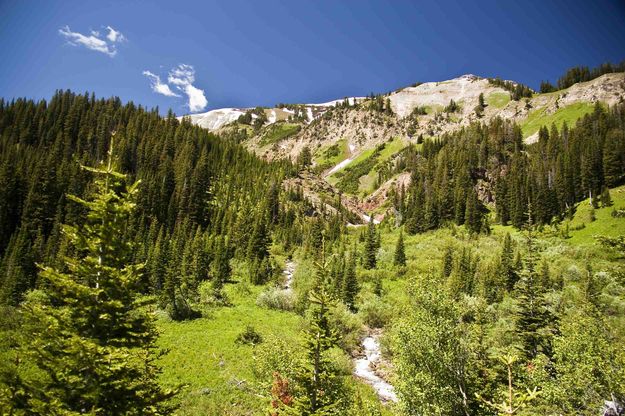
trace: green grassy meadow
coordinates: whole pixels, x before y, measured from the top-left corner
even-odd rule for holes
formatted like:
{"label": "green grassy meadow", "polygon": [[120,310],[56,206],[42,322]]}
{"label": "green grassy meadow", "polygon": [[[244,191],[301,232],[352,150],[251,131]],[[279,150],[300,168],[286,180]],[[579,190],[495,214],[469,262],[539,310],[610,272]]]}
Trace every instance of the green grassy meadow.
{"label": "green grassy meadow", "polygon": [[[184,322],[174,322],[162,316],[157,323],[161,333],[160,346],[170,350],[160,361],[163,368],[162,380],[168,386],[183,385],[178,415],[212,414],[227,415],[265,415],[269,404],[268,380],[257,379],[254,370],[257,347],[236,344],[235,339],[248,325],[252,325],[267,341],[278,337],[290,345],[300,345],[304,319],[298,313],[267,309],[256,304],[257,297],[267,286],[253,286],[242,280],[237,283],[228,285],[225,289],[232,306],[212,308],[205,318]],[[464,227],[454,225],[417,235],[404,235],[407,266],[404,273],[399,273],[393,264],[394,250],[400,231],[388,222],[380,224],[381,247],[377,253],[378,265],[374,270],[357,269],[362,291],[357,299],[362,308],[354,318],[362,324],[370,323],[364,304],[373,298],[373,281],[381,280],[382,293],[376,304],[376,310],[386,311],[385,327],[391,328],[393,322],[400,317],[410,301],[408,283],[416,276],[439,276],[444,250],[450,245],[456,250],[469,249],[479,260],[478,272],[497,261],[505,234],[510,233],[516,246],[522,249],[525,243],[525,233],[510,226],[493,225],[491,235],[470,236]],[[625,219],[611,216],[613,208],[625,208],[625,185],[611,190],[613,206],[595,209],[595,221],[590,221],[590,204],[587,200],[580,203],[573,218],[556,226],[547,226],[536,232],[536,243],[541,257],[549,262],[552,276],[568,275],[585,268],[590,257],[595,271],[608,270],[619,261],[618,255],[600,246],[594,238],[598,235],[613,236],[625,235]],[[296,257],[295,289],[309,284],[313,273],[311,261]],[[370,387],[354,379],[351,383],[354,392],[368,402],[375,403],[375,395]],[[347,236],[348,246],[358,240],[363,228],[350,228]],[[392,406],[381,406],[382,415],[388,416],[397,414]],[[384,336],[382,340],[383,351],[388,352]],[[563,231],[567,224],[569,228],[568,239]],[[390,148],[383,156],[391,154]],[[389,376],[392,383],[392,369]]]}
{"label": "green grassy meadow", "polygon": [[499,109],[505,107],[511,99],[509,93],[499,92],[493,92],[487,96],[485,100],[487,105]]}
{"label": "green grassy meadow", "polygon": [[[235,340],[247,325],[251,325],[265,338],[276,336],[297,344],[301,328],[301,317],[293,313],[262,308],[254,304],[263,287],[239,283],[226,286],[226,292],[232,305],[211,310],[207,317],[185,322],[176,322],[163,317],[157,322],[161,333],[160,346],[170,351],[160,360],[163,367],[162,381],[168,386],[184,385],[180,398],[181,407],[178,414],[185,415],[210,414],[235,415],[257,414],[267,407],[269,402],[268,392],[264,392],[266,397],[258,397],[264,393],[259,391],[253,371],[254,355],[254,347],[247,345],[236,345]],[[242,380],[243,384],[236,386]]]}
{"label": "green grassy meadow", "polygon": [[261,146],[271,145],[272,144],[277,143],[295,134],[300,130],[301,126],[297,124],[288,123],[284,122],[278,122],[268,126],[261,136],[260,143]]}
{"label": "green grassy meadow", "polygon": [[524,138],[530,136],[538,131],[542,126],[550,127],[553,123],[560,129],[565,122],[570,126],[573,126],[578,119],[593,111],[594,105],[587,103],[577,103],[564,107],[562,107],[552,114],[547,114],[545,109],[538,109],[531,112],[526,120],[521,123],[521,127]]}
{"label": "green grassy meadow", "polygon": [[341,139],[333,144],[322,148],[317,151],[315,157],[315,164],[318,170],[321,171],[325,170],[337,165],[339,163],[349,157],[349,147],[346,139]]}
{"label": "green grassy meadow", "polygon": [[387,161],[394,155],[403,149],[406,145],[403,139],[397,137],[385,143],[383,149],[374,148],[368,149],[362,152],[347,165],[327,178],[328,182],[334,185],[339,185],[344,191],[352,193],[357,193],[365,195],[371,192],[377,175],[376,167]]}

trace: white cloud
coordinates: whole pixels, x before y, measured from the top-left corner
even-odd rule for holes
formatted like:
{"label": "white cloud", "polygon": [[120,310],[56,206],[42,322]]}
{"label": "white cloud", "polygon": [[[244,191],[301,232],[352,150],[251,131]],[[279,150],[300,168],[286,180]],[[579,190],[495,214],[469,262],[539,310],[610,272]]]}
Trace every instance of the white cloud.
{"label": "white cloud", "polygon": [[162,83],[159,76],[147,70],[143,71],[143,75],[147,76],[150,80],[153,91],[163,95],[181,97],[172,91],[169,84],[173,85],[178,90],[186,95],[188,99],[187,106],[191,112],[197,112],[205,109],[208,103],[203,90],[193,85],[195,81],[195,71],[193,65],[181,64],[171,69],[168,74],[167,83]]}
{"label": "white cloud", "polygon": [[173,92],[170,88],[168,84],[162,83],[159,76],[149,71],[145,70],[142,74],[150,79],[151,87],[154,92],[167,96],[172,97],[179,97],[181,96]]}
{"label": "white cloud", "polygon": [[186,85],[191,84],[195,81],[195,72],[194,68],[190,65],[185,64],[181,64],[169,71],[168,81],[175,85],[182,86]]}
{"label": "white cloud", "polygon": [[204,94],[204,91],[190,84],[184,85],[184,91],[188,97],[188,105],[191,112],[197,112],[205,109],[208,104],[208,102]]}
{"label": "white cloud", "polygon": [[58,30],[60,34],[67,39],[68,43],[74,46],[83,46],[89,49],[106,54],[111,57],[113,57],[117,54],[117,50],[115,44],[124,41],[125,38],[121,32],[116,31],[108,25],[107,28],[109,32],[106,37],[111,43],[100,37],[100,32],[92,30],[89,36],[76,32],[72,32],[67,24],[66,26]]}
{"label": "white cloud", "polygon": [[110,26],[107,26],[108,31],[109,31],[106,37],[110,41],[114,43],[118,42],[122,42],[126,41],[126,39],[123,34],[119,31],[117,31]]}
{"label": "white cloud", "polygon": [[197,112],[202,110],[206,107],[208,103],[203,90],[192,85],[195,81],[195,71],[193,65],[184,64],[180,64],[171,70],[168,75],[168,82],[176,86],[176,88],[185,93],[188,98],[188,107],[191,112]]}

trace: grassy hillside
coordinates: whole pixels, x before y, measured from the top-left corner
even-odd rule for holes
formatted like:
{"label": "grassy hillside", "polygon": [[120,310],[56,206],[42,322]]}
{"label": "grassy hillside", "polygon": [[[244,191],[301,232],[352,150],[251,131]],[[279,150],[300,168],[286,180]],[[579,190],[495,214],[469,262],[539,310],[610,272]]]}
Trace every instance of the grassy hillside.
{"label": "grassy hillside", "polygon": [[615,208],[621,209],[625,209],[625,186],[621,186],[610,191],[611,198],[613,202],[612,207],[603,207],[594,209],[594,216],[595,220],[592,219],[592,207],[588,199],[580,203],[577,208],[574,218],[569,222],[569,232],[571,237],[569,243],[575,245],[595,245],[596,241],[595,236],[599,235],[611,237],[615,237],[625,235],[625,219],[613,217],[612,213]]}
{"label": "grassy hillside", "polygon": [[[274,310],[256,303],[261,293],[274,286],[274,281],[262,286],[255,286],[248,283],[241,269],[235,276],[236,283],[227,285],[225,291],[230,302],[229,306],[210,308],[204,311],[204,317],[190,321],[174,322],[162,312],[157,323],[160,334],[159,346],[169,351],[159,360],[163,370],[161,377],[164,384],[169,387],[182,386],[182,390],[177,400],[180,406],[177,414],[185,416],[200,415],[265,415],[270,404],[271,372],[265,375],[264,358],[270,350],[287,348],[294,353],[289,361],[277,365],[294,366],[296,355],[301,355],[302,331],[304,327],[303,316],[294,311]],[[379,406],[377,397],[369,386],[349,377],[352,370],[349,357],[343,356],[339,361],[343,363],[353,394],[375,407]],[[294,281],[295,293],[298,293],[298,287],[307,286],[314,272],[307,260],[297,260]],[[238,344],[236,339],[249,325],[264,338],[257,346]],[[380,408],[381,416],[394,416],[390,408]]]}
{"label": "grassy hillside", "polygon": [[550,127],[553,123],[560,129],[565,122],[570,126],[574,125],[577,120],[587,114],[593,111],[594,105],[586,102],[580,102],[559,109],[555,112],[549,115],[544,108],[535,110],[530,113],[527,119],[521,123],[521,127],[523,134],[523,138],[528,137],[537,132],[542,126]]}
{"label": "grassy hillside", "polygon": [[499,109],[504,107],[511,99],[509,93],[499,92],[493,92],[486,97],[486,102],[488,106],[493,107]]}
{"label": "grassy hillside", "polygon": [[261,147],[279,142],[295,134],[300,130],[301,126],[297,124],[279,122],[268,126],[261,136],[260,143]]}
{"label": "grassy hillside", "polygon": [[[241,277],[241,282],[226,286],[231,306],[213,309],[207,317],[187,322],[174,322],[162,317],[158,322],[161,346],[171,351],[160,360],[164,368],[162,379],[168,386],[185,385],[181,397],[179,415],[209,414],[236,415],[264,414],[268,405],[268,381],[259,379],[253,370],[258,358],[258,347],[235,344],[235,338],[250,324],[267,340],[277,337],[296,347],[301,340],[302,317],[296,313],[268,309],[257,305],[256,300],[266,286],[253,286],[243,282]],[[390,329],[410,302],[408,283],[414,276],[440,273],[441,262],[446,248],[450,246],[457,252],[467,248],[479,259],[480,268],[494,264],[500,255],[501,243],[506,233],[510,233],[517,247],[524,248],[524,234],[510,226],[493,225],[491,235],[470,236],[463,227],[454,226],[412,236],[404,234],[407,263],[407,273],[399,274],[393,264],[394,250],[400,231],[386,223],[380,226],[381,244],[377,257],[379,266],[374,270],[357,269],[362,291],[359,297],[360,310],[358,314],[366,325],[377,320]],[[537,243],[542,257],[548,260],[554,277],[573,275],[584,269],[589,258],[593,258],[593,269],[600,271],[614,267],[616,259],[614,254],[596,244],[595,235],[617,236],[625,234],[625,219],[611,217],[612,209],[625,207],[625,185],[611,190],[614,206],[595,210],[596,221],[590,221],[590,205],[587,201],[581,202],[574,217],[569,224],[570,238],[563,238],[564,223],[557,228],[548,227],[537,233]],[[296,268],[295,284],[303,284],[312,274],[306,261]],[[354,380],[353,386],[361,397],[372,403],[376,400],[372,390],[367,386]],[[373,282],[380,279],[381,297],[371,305]],[[352,228],[348,237],[354,243],[359,239],[361,228]],[[397,414],[392,407],[384,406],[382,410],[384,416]],[[382,337],[383,348],[389,348],[389,337]],[[391,153],[390,149],[379,157],[386,157]],[[393,380],[392,371],[388,377]]]}
{"label": "grassy hillside", "polygon": [[388,160],[399,151],[404,148],[406,144],[402,138],[394,138],[393,139],[375,148],[365,150],[344,168],[332,174],[327,180],[334,185],[338,186],[342,191],[354,194],[358,193],[367,194],[371,192],[377,175],[376,168]]}
{"label": "grassy hillside", "polygon": [[[162,376],[164,383],[169,386],[184,385],[180,399],[181,405],[180,415],[214,414],[231,415],[246,415],[252,412],[259,412],[267,406],[269,398],[261,398],[256,395],[259,391],[258,384],[253,372],[254,356],[254,347],[247,345],[237,345],[235,341],[238,335],[244,331],[247,325],[252,325],[265,339],[272,336],[278,336],[296,345],[299,341],[301,318],[293,313],[266,309],[255,305],[256,298],[263,288],[242,283],[227,286],[227,293],[232,305],[227,307],[217,308],[210,312],[208,317],[185,322],[174,322],[164,317],[158,321],[161,336],[159,340],[161,346],[170,351],[161,360],[164,370]],[[245,383],[237,386],[241,380]]]}
{"label": "grassy hillside", "polygon": [[348,140],[342,139],[337,142],[329,146],[323,147],[316,152],[315,159],[315,163],[318,171],[323,171],[337,165],[339,163],[349,157],[349,149],[347,141]]}

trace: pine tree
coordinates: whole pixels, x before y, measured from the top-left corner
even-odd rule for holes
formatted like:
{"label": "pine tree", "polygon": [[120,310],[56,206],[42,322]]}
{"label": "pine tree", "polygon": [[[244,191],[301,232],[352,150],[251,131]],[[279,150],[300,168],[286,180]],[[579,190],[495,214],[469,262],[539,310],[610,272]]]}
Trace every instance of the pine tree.
{"label": "pine tree", "polygon": [[453,268],[453,263],[454,259],[453,254],[453,249],[451,246],[447,246],[444,254],[442,262],[441,275],[443,278],[447,278],[451,275]]}
{"label": "pine tree", "polygon": [[550,357],[551,351],[551,343],[553,318],[546,307],[546,302],[544,298],[544,288],[537,267],[537,255],[533,233],[533,225],[530,215],[527,228],[527,253],[524,266],[518,287],[519,310],[517,320],[517,331],[522,341],[525,354],[528,359],[533,359],[541,352]]}
{"label": "pine tree", "polygon": [[263,215],[257,215],[255,224],[248,242],[247,253],[247,259],[250,260],[256,259],[261,260],[268,256],[269,254],[270,235]]}
{"label": "pine tree", "polygon": [[507,289],[508,291],[512,291],[518,279],[517,270],[514,263],[512,240],[510,234],[506,233],[504,239],[497,272],[500,279]]}
{"label": "pine tree", "polygon": [[29,411],[38,414],[73,414],[86,413],[108,415],[146,414],[157,415],[169,413],[171,407],[166,403],[173,393],[162,389],[157,382],[158,368],[155,363],[157,333],[152,316],[146,308],[152,301],[140,299],[138,291],[143,264],[131,264],[132,243],[122,238],[134,205],[139,182],[126,186],[126,176],[116,170],[113,159],[113,144],[110,145],[107,164],[97,169],[84,167],[96,176],[94,198],[88,201],[69,195],[71,200],[80,204],[88,211],[86,223],[82,226],[65,226],[64,232],[74,249],[74,256],[66,258],[64,268],[43,267],[40,274],[43,284],[41,293],[34,292],[25,304],[26,315],[34,331],[29,337],[24,348],[38,369],[47,376],[34,381],[30,385]]}
{"label": "pine tree", "polygon": [[625,141],[623,131],[611,130],[604,141],[602,167],[603,165],[603,175],[605,180],[605,184],[609,187],[614,187],[619,184],[623,177],[623,173],[625,170],[625,160],[622,151]]}
{"label": "pine tree", "polygon": [[352,252],[346,265],[342,283],[342,297],[343,301],[351,311],[356,311],[355,302],[356,297],[360,289],[356,273],[356,256],[355,252]]}
{"label": "pine tree", "polygon": [[601,203],[602,207],[609,207],[613,205],[609,189],[608,188],[604,186],[603,190],[601,194]]}
{"label": "pine tree", "polygon": [[400,234],[395,248],[394,257],[394,265],[402,267],[406,266],[406,259],[405,252],[403,235],[403,231],[400,231]]}
{"label": "pine tree", "polygon": [[312,156],[310,148],[306,145],[302,150],[298,157],[297,162],[298,167],[301,169],[305,169],[312,165]]}
{"label": "pine tree", "polygon": [[471,234],[478,234],[482,229],[483,222],[483,218],[484,214],[482,205],[478,198],[477,193],[473,187],[472,187],[467,197],[466,204],[465,223],[468,229]]}
{"label": "pine tree", "polygon": [[312,318],[306,331],[304,344],[306,351],[303,363],[297,372],[296,378],[303,387],[303,394],[294,400],[293,407],[296,415],[319,415],[340,414],[341,405],[345,405],[347,400],[344,387],[338,369],[333,365],[328,353],[330,349],[336,346],[338,337],[336,331],[331,325],[329,316],[331,301],[323,283],[327,280],[326,264],[322,261],[317,267],[318,271],[316,288],[310,293],[309,298],[312,310],[311,314]]}
{"label": "pine tree", "polygon": [[230,260],[231,256],[228,244],[223,236],[218,238],[214,247],[213,259],[210,268],[210,273],[213,295],[217,300],[224,300],[224,295],[222,292],[222,288],[229,278],[231,273]]}
{"label": "pine tree", "polygon": [[363,258],[363,266],[367,269],[373,269],[376,267],[377,241],[377,235],[373,219],[371,219],[368,226],[365,240]]}

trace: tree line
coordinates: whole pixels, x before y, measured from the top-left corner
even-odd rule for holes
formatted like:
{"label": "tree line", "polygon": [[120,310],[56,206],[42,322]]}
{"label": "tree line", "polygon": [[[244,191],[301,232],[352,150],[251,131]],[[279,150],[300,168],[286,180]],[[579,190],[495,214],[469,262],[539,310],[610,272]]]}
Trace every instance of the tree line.
{"label": "tree line", "polygon": [[576,83],[589,81],[597,78],[605,74],[619,72],[625,72],[625,60],[617,64],[613,64],[609,62],[600,65],[591,69],[586,66],[577,66],[569,69],[559,78],[555,86],[548,81],[541,81],[540,88],[540,93],[548,93],[568,88]]}
{"label": "tree line", "polygon": [[397,166],[406,166],[411,173],[411,182],[407,189],[398,188],[393,197],[395,207],[410,234],[437,228],[446,223],[465,224],[472,233],[489,232],[489,211],[495,211],[495,221],[521,228],[531,215],[537,225],[545,225],[572,215],[578,202],[589,197],[596,207],[601,201],[609,203],[609,188],[622,184],[625,177],[625,105],[621,104],[608,109],[597,103],[593,112],[578,121],[575,127],[570,128],[565,124],[560,130],[555,126],[539,129],[537,143],[527,144],[523,141],[521,129],[513,122],[496,119],[487,124],[476,123],[455,133],[447,134],[437,139],[425,141],[421,148],[411,147],[403,152]]}

